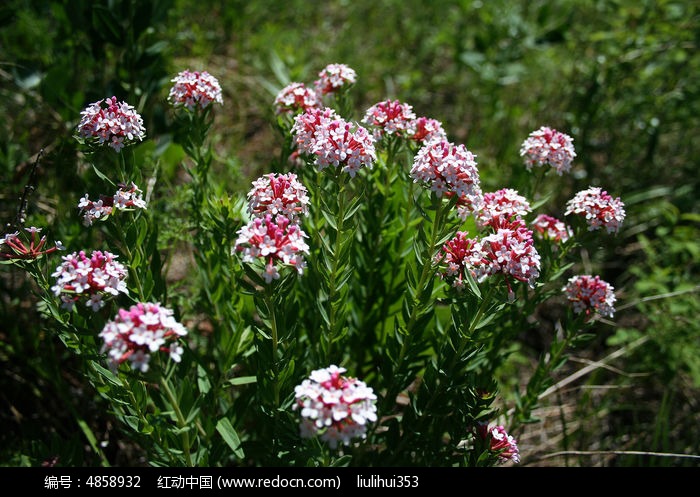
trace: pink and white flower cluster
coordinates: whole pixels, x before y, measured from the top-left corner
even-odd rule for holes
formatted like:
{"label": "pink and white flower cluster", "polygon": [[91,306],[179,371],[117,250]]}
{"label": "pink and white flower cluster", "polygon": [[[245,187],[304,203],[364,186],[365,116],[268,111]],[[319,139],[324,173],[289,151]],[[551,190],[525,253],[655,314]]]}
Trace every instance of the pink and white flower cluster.
{"label": "pink and white flower cluster", "polygon": [[347,369],[333,365],[326,368],[315,370],[295,388],[296,403],[292,406],[294,410],[299,410],[303,419],[300,425],[300,433],[303,438],[318,436],[334,450],[340,444],[349,445],[354,438],[365,438],[368,423],[377,421],[376,395],[373,390],[360,380],[343,376]]}
{"label": "pink and white flower cluster", "polygon": [[120,309],[115,317],[105,325],[99,335],[104,341],[102,352],[106,351],[112,367],[116,369],[119,365],[128,360],[131,367],[144,373],[148,372],[151,354],[158,352],[166,352],[174,362],[180,362],[184,351],[178,339],[187,334],[187,329],[175,319],[173,311],[156,303],[145,302],[132,305],[128,310]]}
{"label": "pink and white flower cluster", "polygon": [[553,167],[560,176],[571,169],[572,162],[576,155],[573,144],[573,139],[569,136],[556,130],[543,125],[537,130],[532,132],[529,136],[522,144],[520,150],[520,156],[525,158],[525,164],[528,170],[531,170],[533,166],[539,167],[548,164]]}
{"label": "pink and white flower cluster", "polygon": [[598,276],[584,275],[578,275],[570,278],[567,283],[562,289],[566,296],[573,306],[574,313],[578,314],[583,313],[590,317],[594,313],[612,318],[614,313],[614,306],[616,299],[613,287]]}
{"label": "pink and white flower cluster", "polygon": [[146,203],[142,196],[142,192],[132,181],[131,185],[120,184],[116,193],[112,196],[100,195],[99,200],[94,201],[90,200],[88,194],[82,197],[78,205],[80,212],[83,216],[83,224],[86,226],[91,226],[95,220],[106,220],[115,210],[132,210],[136,208],[146,209]]}
{"label": "pink and white flower cluster", "polygon": [[312,109],[322,109],[324,96],[339,93],[356,82],[356,72],[348,66],[343,64],[329,64],[319,72],[317,80],[311,86],[301,82],[291,82],[278,92],[274,101],[275,112],[279,115],[292,115]]}
{"label": "pink and white flower cluster", "polygon": [[454,288],[461,290],[464,286],[465,271],[469,271],[472,277],[481,283],[489,276],[499,274],[503,275],[511,297],[514,295],[509,278],[524,282],[533,287],[539,275],[540,267],[540,256],[533,244],[532,231],[527,229],[523,220],[518,218],[507,222],[501,222],[494,232],[481,238],[469,239],[466,232],[458,232],[456,236],[445,244],[438,256],[447,267],[440,273]]}
{"label": "pink and white flower cluster", "polygon": [[306,265],[304,254],[309,254],[309,247],[304,240],[307,236],[298,224],[292,222],[286,217],[282,215],[274,216],[268,213],[261,217],[257,217],[239,230],[234,250],[243,254],[242,259],[244,263],[254,263],[260,259],[264,264],[262,275],[267,284],[280,278],[279,268],[284,266],[293,267],[301,275]]}
{"label": "pink and white flower cluster", "polygon": [[362,166],[372,169],[376,158],[376,154],[373,137],[364,127],[347,122],[341,118],[331,108],[317,109],[312,108],[303,113],[296,116],[292,131],[295,136],[295,141],[300,153],[314,157],[315,163],[321,171],[329,166],[340,169],[354,177]]}
{"label": "pink and white flower cluster", "polygon": [[410,124],[417,118],[411,105],[403,103],[397,100],[388,100],[379,102],[367,109],[363,118],[362,123],[372,128],[375,140],[379,141],[385,136],[390,136],[407,137],[410,128]]}
{"label": "pink and white flower cluster", "polygon": [[532,210],[530,205],[526,198],[522,196],[514,189],[504,188],[494,192],[483,193],[483,199],[484,201],[482,207],[477,213],[477,223],[482,227],[488,226],[497,227],[500,221],[508,221],[525,216]]}
{"label": "pink and white flower cluster", "polygon": [[206,71],[201,72],[195,71],[184,70],[170,81],[174,83],[169,92],[168,100],[175,107],[184,107],[191,111],[198,109],[204,110],[213,103],[223,104],[222,89],[217,79]]}
{"label": "pink and white flower cluster", "polygon": [[583,216],[588,226],[588,231],[594,231],[604,227],[608,233],[617,233],[626,215],[623,203],[620,198],[614,198],[599,187],[589,187],[588,189],[580,191],[571,199],[567,202],[565,215],[573,214]]}
{"label": "pink and white flower cluster", "polygon": [[541,239],[548,240],[557,243],[564,243],[570,239],[573,235],[571,228],[562,221],[554,217],[544,214],[539,214],[532,223],[534,234]]}
{"label": "pink and white flower cluster", "polygon": [[447,136],[440,122],[426,117],[417,117],[411,105],[395,100],[385,100],[370,107],[365,113],[362,122],[372,129],[374,138],[378,141],[387,136],[394,136],[412,141],[422,145],[431,141],[447,140]]}
{"label": "pink and white flower cluster", "polygon": [[471,272],[472,276],[476,277],[476,272],[471,269],[470,260],[473,254],[480,252],[479,240],[468,238],[468,233],[460,231],[456,233],[455,237],[445,243],[441,251],[436,257],[446,268],[442,271],[441,276],[449,281],[454,288],[461,290],[464,288],[465,284],[464,278],[467,270]]}
{"label": "pink and white flower cluster", "polygon": [[423,144],[433,141],[440,141],[447,140],[447,135],[440,121],[422,116],[420,116],[408,123],[406,134],[410,140]]}
{"label": "pink and white flower cluster", "polygon": [[106,144],[118,152],[125,146],[144,139],[146,131],[143,125],[143,119],[136,111],[134,107],[124,102],[118,102],[115,96],[92,103],[81,112],[81,120],[78,126],[79,135],[89,142],[95,142],[100,145]]}
{"label": "pink and white flower cluster", "polygon": [[282,89],[277,95],[274,101],[275,110],[277,114],[296,114],[300,112],[304,112],[311,108],[320,108],[320,100],[315,89],[307,87],[304,83],[298,82],[293,82]]}
{"label": "pink and white flower cluster", "polygon": [[323,95],[337,93],[355,83],[357,78],[355,70],[344,64],[329,64],[319,72],[318,79],[314,82],[314,86],[318,95]]}
{"label": "pink and white flower cluster", "polygon": [[498,455],[498,461],[502,464],[508,461],[511,461],[516,464],[520,462],[520,454],[516,439],[507,433],[504,427],[500,425],[489,428],[487,424],[480,424],[478,427],[478,433],[481,438],[488,443],[490,451]]}
{"label": "pink and white flower cluster", "polygon": [[233,252],[242,252],[244,263],[263,262],[262,276],[267,284],[281,277],[279,271],[281,267],[289,266],[295,268],[300,275],[306,266],[304,255],[309,253],[309,248],[305,241],[307,236],[301,228],[302,217],[308,214],[309,200],[306,187],[299,181],[294,173],[281,174],[270,173],[259,178],[253,182],[253,187],[248,193],[248,213],[254,217],[248,224],[240,229]]}
{"label": "pink and white flower cluster", "polygon": [[[23,229],[30,234],[30,239],[25,241],[20,236],[20,232],[8,233],[0,238],[0,258],[7,260],[34,260],[58,250],[66,250],[58,239],[53,247],[45,248],[47,239],[45,235],[38,239],[38,235],[41,231],[41,228],[31,227]],[[4,247],[8,248],[10,252],[3,251]],[[22,234],[25,238],[27,236]]]}
{"label": "pink and white flower cluster", "polygon": [[425,143],[416,154],[410,174],[414,181],[421,183],[438,197],[455,195],[474,204],[480,205],[482,201],[482,194],[480,186],[480,179],[474,155],[461,144],[457,145],[445,140]]}
{"label": "pink and white flower cluster", "polygon": [[76,252],[62,257],[64,262],[58,266],[52,276],[56,278],[56,283],[51,289],[56,296],[60,296],[63,303],[62,307],[72,311],[76,302],[83,299],[86,305],[96,312],[105,305],[104,297],[116,296],[120,293],[129,294],[125,281],[128,271],[122,264],[116,261],[118,256],[106,251],[104,252],[97,250],[88,257],[84,251]]}
{"label": "pink and white flower cluster", "polygon": [[248,203],[247,212],[257,217],[264,217],[267,213],[273,216],[282,215],[291,221],[297,221],[300,217],[308,214],[309,199],[306,187],[297,179],[297,175],[293,173],[282,174],[270,173],[260,177],[253,182],[253,188],[247,193]]}

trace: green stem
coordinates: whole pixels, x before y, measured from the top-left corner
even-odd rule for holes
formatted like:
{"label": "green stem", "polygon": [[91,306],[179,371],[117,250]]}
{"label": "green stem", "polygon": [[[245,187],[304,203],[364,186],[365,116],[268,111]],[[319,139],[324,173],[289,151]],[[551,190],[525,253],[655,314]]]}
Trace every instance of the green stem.
{"label": "green stem", "polygon": [[457,352],[453,357],[448,367],[447,371],[451,372],[459,359],[463,353],[466,346],[470,340],[477,325],[479,324],[481,317],[489,306],[492,297],[496,287],[495,285],[491,285],[486,295],[481,302],[477,311],[470,323],[470,325],[466,333],[461,338]]}
{"label": "green stem", "polygon": [[430,240],[424,258],[424,263],[421,274],[411,306],[411,312],[408,323],[406,325],[406,336],[399,355],[397,367],[401,365],[407,352],[414,327],[422,309],[420,303],[423,297],[423,293],[426,289],[429,278],[434,275],[433,255],[435,251],[439,235],[446,204],[441,201],[436,210]]}
{"label": "green stem", "polygon": [[190,443],[189,434],[186,421],[179,407],[179,403],[170,386],[167,378],[162,378],[160,383],[176,415],[178,427],[181,432],[181,437],[183,446],[183,450],[188,467],[193,467],[190,451]]}
{"label": "green stem", "polygon": [[[400,376],[406,356],[413,338],[414,328],[423,308],[420,304],[423,297],[423,293],[426,289],[429,278],[434,275],[433,255],[435,251],[441,228],[443,215],[446,210],[445,204],[441,200],[437,208],[433,222],[430,240],[424,255],[423,266],[411,305],[411,312],[405,327],[404,340],[397,359],[393,374],[394,377]],[[399,382],[394,381],[385,399],[388,407],[398,393]]]}
{"label": "green stem", "polygon": [[[401,256],[406,237],[409,231],[408,227],[411,219],[411,202],[413,198],[414,188],[415,183],[412,180],[409,185],[408,194],[408,201],[407,206],[404,212],[403,222],[401,232],[397,246],[397,254],[399,258],[403,258]],[[389,282],[387,287],[388,293],[392,292],[400,267],[406,267],[399,264],[393,264]],[[388,314],[390,302],[389,297],[385,295],[383,299],[382,308],[380,317],[386,317]],[[384,320],[380,330],[383,334],[384,332],[386,320]]]}
{"label": "green stem", "polygon": [[[481,302],[477,311],[470,323],[466,333],[462,335],[459,346],[456,352],[445,371],[448,378],[452,377],[455,366],[462,356],[466,347],[473,335],[474,330],[480,321],[481,317],[489,306],[496,285],[492,285],[488,292]],[[421,411],[417,418],[415,426],[419,429],[415,431],[420,431],[420,424],[425,418],[426,414],[431,415],[433,404],[444,390],[445,383],[441,382],[438,388],[435,389],[425,406]],[[396,453],[401,453],[404,447],[412,437],[405,437],[396,449]]]}
{"label": "green stem", "polygon": [[522,422],[521,420],[527,418],[538,400],[542,389],[542,383],[549,377],[552,372],[554,367],[558,364],[562,356],[569,346],[576,333],[567,333],[565,330],[565,338],[561,341],[554,341],[551,346],[549,354],[551,358],[545,363],[541,363],[536,370],[527,386],[525,397],[523,401],[515,410],[510,430],[515,431]]}
{"label": "green stem", "polygon": [[533,200],[537,200],[536,196],[537,192],[546,172],[545,168],[540,166],[540,170],[537,176],[537,178],[534,186],[532,190],[531,197]]}
{"label": "green stem", "polygon": [[126,239],[125,232],[121,222],[118,222],[116,228],[119,240],[122,246],[122,249],[126,256],[129,262],[128,267],[130,277],[135,283],[139,294],[139,298],[142,300],[146,298],[144,294],[142,283],[140,279],[139,274],[133,263],[134,258]]}
{"label": "green stem", "polygon": [[333,246],[333,258],[329,286],[328,302],[330,307],[329,312],[329,339],[326,350],[326,362],[330,362],[332,357],[331,353],[333,344],[338,334],[338,312],[339,306],[334,304],[338,293],[338,271],[344,236],[344,231],[343,229],[346,205],[345,198],[345,187],[348,176],[343,174],[341,169],[336,170],[336,178],[339,182],[338,201],[338,207],[335,218],[336,228],[335,238]]}
{"label": "green stem", "polygon": [[266,286],[265,295],[265,302],[270,318],[270,323],[272,342],[272,362],[273,374],[274,408],[275,415],[280,404],[279,399],[279,375],[278,352],[278,327],[273,296],[273,291],[272,284]]}

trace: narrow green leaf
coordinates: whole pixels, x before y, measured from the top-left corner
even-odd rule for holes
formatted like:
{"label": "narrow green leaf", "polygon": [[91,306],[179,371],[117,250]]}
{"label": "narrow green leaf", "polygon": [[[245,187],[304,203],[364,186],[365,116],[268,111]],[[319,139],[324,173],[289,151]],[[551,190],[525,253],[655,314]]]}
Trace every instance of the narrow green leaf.
{"label": "narrow green leaf", "polygon": [[197,367],[197,380],[199,392],[203,395],[205,395],[210,391],[211,387],[211,383],[208,377],[206,370],[199,364]]}
{"label": "narrow green leaf", "polygon": [[254,383],[258,380],[255,376],[245,376],[243,377],[238,377],[227,380],[229,384],[236,386]]}
{"label": "narrow green leaf", "polygon": [[476,329],[480,329],[484,327],[490,323],[498,314],[496,313],[488,313],[487,311],[487,313],[474,328],[476,331]]}
{"label": "narrow green leaf", "polygon": [[105,368],[94,362],[93,361],[92,367],[105,379],[110,383],[114,385],[119,387],[123,387],[122,381],[111,371]]}
{"label": "narrow green leaf", "polygon": [[115,183],[108,177],[103,173],[93,164],[92,167],[95,172],[99,178],[100,178],[111,185],[115,187],[116,187]]}
{"label": "narrow green leaf", "polygon": [[466,270],[464,273],[468,284],[471,291],[478,299],[482,300],[482,296],[479,287],[470,270]]}
{"label": "narrow green leaf", "polygon": [[244,452],[241,447],[241,443],[237,433],[227,418],[222,418],[217,422],[216,429],[233,452],[238,458],[244,458]]}
{"label": "narrow green leaf", "polygon": [[136,416],[131,415],[127,415],[122,418],[125,423],[134,431],[138,431],[139,423],[139,418]]}
{"label": "narrow green leaf", "polygon": [[325,210],[321,210],[321,212],[323,216],[326,221],[330,226],[332,229],[337,231],[337,225],[334,218],[330,213]]}

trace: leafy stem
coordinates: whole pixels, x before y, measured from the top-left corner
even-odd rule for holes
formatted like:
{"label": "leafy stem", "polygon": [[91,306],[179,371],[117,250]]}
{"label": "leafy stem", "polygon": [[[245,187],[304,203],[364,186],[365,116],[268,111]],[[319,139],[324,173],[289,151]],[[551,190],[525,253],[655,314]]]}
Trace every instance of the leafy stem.
{"label": "leafy stem", "polygon": [[563,339],[553,341],[548,352],[542,356],[535,371],[530,379],[526,388],[525,397],[518,401],[514,411],[513,421],[511,426],[511,430],[515,431],[521,424],[529,422],[530,415],[539,399],[539,395],[546,387],[546,382],[549,381],[551,373],[563,364],[564,354],[576,336],[575,332],[563,330],[564,335]]}
{"label": "leafy stem", "polygon": [[186,421],[179,407],[179,401],[170,387],[168,379],[162,376],[160,383],[176,416],[178,426],[181,436],[186,463],[188,467],[193,467],[190,451],[190,443],[189,432]]}
{"label": "leafy stem", "polygon": [[280,403],[279,400],[279,374],[278,351],[279,338],[278,337],[278,326],[275,309],[273,285],[271,284],[266,285],[264,297],[265,304],[269,318],[272,344],[272,370],[273,376],[274,412],[276,413]]}

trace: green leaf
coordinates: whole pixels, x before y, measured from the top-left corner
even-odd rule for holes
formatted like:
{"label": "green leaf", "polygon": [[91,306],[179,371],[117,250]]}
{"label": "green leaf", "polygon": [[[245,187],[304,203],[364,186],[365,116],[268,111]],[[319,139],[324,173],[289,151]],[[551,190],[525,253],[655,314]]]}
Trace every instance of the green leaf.
{"label": "green leaf", "polygon": [[331,462],[330,467],[348,467],[352,459],[352,455],[344,455]]}
{"label": "green leaf", "polygon": [[92,167],[95,172],[99,178],[106,182],[110,184],[111,186],[116,187],[116,184],[108,177],[103,173],[93,164],[92,163]]}
{"label": "green leaf", "polygon": [[92,367],[105,379],[110,383],[114,385],[119,387],[123,387],[122,381],[111,371],[105,368],[94,362],[93,361]]}
{"label": "green leaf", "polygon": [[479,322],[474,328],[476,330],[484,327],[490,323],[498,314],[496,313],[487,313]]}
{"label": "green leaf", "polygon": [[211,387],[211,383],[208,377],[206,370],[199,364],[197,367],[197,380],[199,392],[204,395],[210,391]]}
{"label": "green leaf", "polygon": [[324,218],[329,225],[333,230],[337,231],[337,225],[333,216],[333,215],[324,209],[322,209],[321,212]]}
{"label": "green leaf", "polygon": [[466,270],[464,273],[466,279],[469,287],[471,291],[477,298],[481,300],[482,296],[478,284],[469,270]]}
{"label": "green leaf", "polygon": [[138,431],[139,425],[139,418],[136,416],[131,415],[127,415],[122,418],[125,423],[134,431]]}
{"label": "green leaf", "polygon": [[244,458],[244,452],[241,446],[241,442],[237,433],[227,418],[222,418],[217,422],[216,429],[233,452],[238,458]]}
{"label": "green leaf", "polygon": [[547,194],[542,198],[531,204],[531,207],[532,211],[535,211],[548,202],[551,197],[551,194]]}
{"label": "green leaf", "polygon": [[248,384],[255,383],[258,379],[254,376],[245,376],[243,377],[238,377],[227,380],[228,383],[235,386]]}

